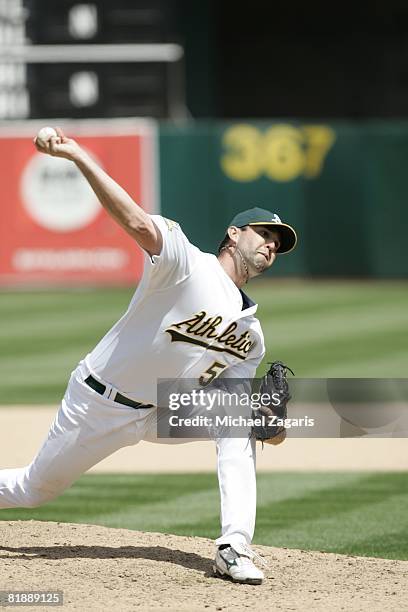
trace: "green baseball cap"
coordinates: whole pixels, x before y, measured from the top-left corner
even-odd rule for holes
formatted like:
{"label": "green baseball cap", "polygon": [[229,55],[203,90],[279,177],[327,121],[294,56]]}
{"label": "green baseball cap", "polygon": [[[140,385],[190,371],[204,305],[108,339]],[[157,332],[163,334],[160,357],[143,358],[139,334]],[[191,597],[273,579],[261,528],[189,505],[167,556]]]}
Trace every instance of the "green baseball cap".
{"label": "green baseball cap", "polygon": [[297,236],[295,231],[290,225],[283,223],[278,215],[267,210],[257,207],[255,207],[239,213],[232,219],[228,226],[229,227],[233,226],[241,228],[248,225],[253,226],[270,226],[270,229],[275,229],[279,231],[279,234],[281,243],[277,253],[287,253],[291,251],[295,248],[297,241]]}

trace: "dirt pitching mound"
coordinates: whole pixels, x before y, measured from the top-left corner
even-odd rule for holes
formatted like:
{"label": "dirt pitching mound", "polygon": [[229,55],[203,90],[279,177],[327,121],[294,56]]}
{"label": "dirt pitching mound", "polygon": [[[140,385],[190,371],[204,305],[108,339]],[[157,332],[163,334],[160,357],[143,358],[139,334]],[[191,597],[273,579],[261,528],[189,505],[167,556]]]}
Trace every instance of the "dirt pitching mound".
{"label": "dirt pitching mound", "polygon": [[[346,556],[260,546],[255,547],[268,562],[265,583],[260,586],[239,585],[213,577],[212,566],[214,543],[207,539],[106,528],[101,526],[27,521],[5,522],[0,522],[0,590],[62,590],[64,594],[64,609],[81,610],[93,610],[114,609],[123,611],[188,610],[301,610],[390,611],[408,609],[407,581],[408,577],[408,562]],[[27,607],[30,610],[50,610],[49,607]]]}

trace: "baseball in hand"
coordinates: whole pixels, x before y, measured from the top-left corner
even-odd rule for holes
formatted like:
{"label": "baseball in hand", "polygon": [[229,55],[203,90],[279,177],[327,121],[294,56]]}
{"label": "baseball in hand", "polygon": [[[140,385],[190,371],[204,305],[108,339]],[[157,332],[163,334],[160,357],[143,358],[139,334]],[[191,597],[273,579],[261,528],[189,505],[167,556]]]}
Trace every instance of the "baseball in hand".
{"label": "baseball in hand", "polygon": [[36,141],[39,145],[44,147],[49,140],[53,137],[58,136],[57,133],[54,128],[50,127],[44,127],[39,130],[39,131],[36,137]]}

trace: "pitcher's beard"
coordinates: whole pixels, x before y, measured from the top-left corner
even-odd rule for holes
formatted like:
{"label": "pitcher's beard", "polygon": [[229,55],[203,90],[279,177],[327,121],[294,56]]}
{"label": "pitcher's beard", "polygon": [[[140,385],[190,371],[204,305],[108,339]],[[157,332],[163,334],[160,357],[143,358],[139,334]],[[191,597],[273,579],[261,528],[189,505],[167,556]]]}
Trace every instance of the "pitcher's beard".
{"label": "pitcher's beard", "polygon": [[268,268],[268,263],[263,255],[257,253],[249,255],[237,247],[236,250],[238,254],[244,269],[247,275],[247,280],[250,278],[258,275]]}
{"label": "pitcher's beard", "polygon": [[257,262],[254,262],[254,267],[260,274],[268,268],[268,263],[266,259],[265,259],[263,255],[261,255]]}
{"label": "pitcher's beard", "polygon": [[237,252],[239,257],[246,276],[246,278],[245,282],[247,282],[249,278],[249,271],[247,263],[245,258],[240,249],[236,246],[236,252]]}

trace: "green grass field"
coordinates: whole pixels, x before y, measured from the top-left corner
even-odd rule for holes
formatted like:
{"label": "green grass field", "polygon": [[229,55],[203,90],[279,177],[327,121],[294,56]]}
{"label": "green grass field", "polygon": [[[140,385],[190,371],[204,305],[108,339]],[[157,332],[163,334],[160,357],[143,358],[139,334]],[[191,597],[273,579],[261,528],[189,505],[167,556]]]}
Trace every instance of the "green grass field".
{"label": "green grass field", "polygon": [[[396,559],[408,559],[408,475],[403,473],[290,473],[260,474],[258,478],[258,514],[254,543],[265,545]],[[22,520],[29,519],[98,524],[113,527],[215,538],[218,534],[219,518],[219,506],[217,482],[215,474],[174,474],[170,475],[85,475],[75,485],[56,500],[43,507],[32,509],[4,510],[0,511],[0,520]]]}
{"label": "green grass field", "polygon": [[[264,329],[267,348],[266,361],[281,359],[290,365],[299,377],[408,377],[408,282],[319,282],[271,280],[252,284],[247,292],[260,304],[258,313]],[[408,560],[408,475],[404,473],[354,473],[259,474],[258,524],[254,543],[279,546]],[[15,292],[3,292],[0,301],[0,404],[58,404],[71,371],[125,310],[133,291],[129,289]],[[31,519],[88,523],[150,531],[158,531],[215,538],[218,534],[219,514],[218,488],[215,474],[160,475],[84,475],[73,487],[52,503],[37,509],[1,510],[0,520]],[[259,372],[264,372],[265,364],[261,364]]]}
{"label": "green grass field", "polygon": [[[283,281],[272,279],[251,284],[247,291],[260,305],[258,312],[264,330],[267,348],[266,360],[281,359],[290,365],[299,377],[406,377],[408,372],[408,282]],[[100,289],[27,292],[3,292],[0,301],[0,404],[21,403],[58,403],[63,392],[70,373],[77,363],[95,344],[125,310],[133,292],[129,289]],[[259,371],[265,370],[262,363]]]}

